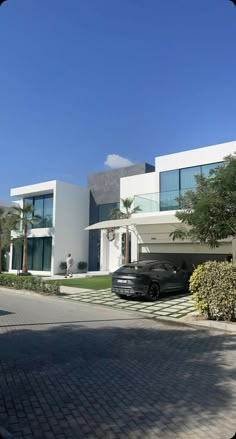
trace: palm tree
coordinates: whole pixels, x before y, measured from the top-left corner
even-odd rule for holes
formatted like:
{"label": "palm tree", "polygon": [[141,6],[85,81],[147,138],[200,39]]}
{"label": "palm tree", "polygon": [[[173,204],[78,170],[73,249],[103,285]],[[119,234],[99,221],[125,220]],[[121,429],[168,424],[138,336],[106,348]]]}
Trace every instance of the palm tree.
{"label": "palm tree", "polygon": [[28,273],[27,257],[27,247],[28,249],[27,241],[28,231],[29,227],[40,221],[41,217],[38,215],[34,215],[34,207],[30,204],[26,204],[22,207],[18,206],[17,207],[13,207],[9,213],[9,215],[13,225],[13,230],[17,230],[20,223],[23,232],[22,236],[23,244],[23,252],[22,271],[23,275]]}
{"label": "palm tree", "polygon": [[[142,210],[140,208],[139,206],[133,207],[134,198],[124,198],[126,199],[121,199],[121,203],[122,203],[121,209],[117,208],[113,209],[111,214],[111,218],[114,219],[128,219],[134,214]],[[129,227],[130,226],[126,225],[125,246],[125,264],[129,263]]]}

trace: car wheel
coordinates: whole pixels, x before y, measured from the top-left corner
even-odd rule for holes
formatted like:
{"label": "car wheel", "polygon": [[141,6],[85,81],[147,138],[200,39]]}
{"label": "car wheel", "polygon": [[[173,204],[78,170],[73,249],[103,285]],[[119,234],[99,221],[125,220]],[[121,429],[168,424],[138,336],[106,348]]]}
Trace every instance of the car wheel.
{"label": "car wheel", "polygon": [[158,300],[160,293],[160,289],[158,284],[156,283],[151,283],[148,290],[148,297],[151,301],[155,301]]}
{"label": "car wheel", "polygon": [[184,291],[187,295],[190,291],[189,288],[189,280],[190,279],[186,280],[185,285]]}
{"label": "car wheel", "polygon": [[116,296],[120,299],[124,299],[122,300],[127,299],[127,296],[126,295],[122,295],[121,293],[121,295],[116,293]]}

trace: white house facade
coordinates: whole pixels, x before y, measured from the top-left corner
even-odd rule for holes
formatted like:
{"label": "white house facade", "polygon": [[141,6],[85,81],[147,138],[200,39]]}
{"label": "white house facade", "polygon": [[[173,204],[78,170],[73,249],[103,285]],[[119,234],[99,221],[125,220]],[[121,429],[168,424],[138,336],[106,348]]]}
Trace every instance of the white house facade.
{"label": "white house facade", "polygon": [[[175,215],[179,207],[176,198],[187,190],[195,187],[195,175],[200,174],[208,175],[210,170],[220,165],[226,156],[236,152],[236,141],[162,156],[155,158],[155,171],[148,174],[121,178],[120,183],[120,196],[123,200],[128,197],[134,198],[134,206],[139,206],[141,210],[129,220],[131,236],[131,261],[143,259],[165,259],[180,265],[190,267],[209,259],[216,259],[221,260],[231,256],[234,252],[235,243],[225,239],[218,248],[212,249],[205,245],[195,244],[189,241],[173,241],[169,234],[180,224]],[[124,261],[124,247],[125,221],[123,227],[115,229],[115,239],[109,243],[106,236],[106,231],[101,227],[111,227],[116,224],[110,222],[98,224],[101,229],[101,270],[115,271]]]}
{"label": "white house facade", "polygon": [[[35,214],[40,216],[41,220],[28,230],[28,269],[35,274],[46,275],[53,275],[61,272],[60,264],[66,259],[68,253],[72,253],[75,263],[88,260],[88,233],[84,230],[89,221],[89,192],[87,188],[58,181],[50,181],[18,188],[11,189],[11,196],[17,197],[19,205],[30,204],[33,206]],[[12,244],[10,254],[10,271],[13,272],[20,270],[22,258],[22,245],[18,248]],[[12,232],[13,238],[19,236],[19,231]]]}
{"label": "white house facade", "polygon": [[[199,174],[208,175],[211,169],[221,165],[225,157],[236,152],[236,141],[227,143],[155,157],[155,167],[146,163],[90,175],[87,188],[58,181],[53,181],[12,189],[10,194],[19,200],[19,204],[30,203],[34,208],[35,214],[39,214],[42,220],[28,231],[28,269],[36,274],[54,275],[61,272],[60,265],[65,259],[68,253],[72,253],[76,266],[79,261],[89,262],[89,269],[113,272],[124,263],[124,246],[126,225],[130,228],[130,261],[148,259],[162,259],[169,260],[181,266],[190,267],[209,259],[221,260],[236,254],[235,243],[230,239],[223,241],[219,247],[215,249],[188,241],[173,241],[170,234],[179,224],[175,214],[179,207],[177,198],[187,190],[195,188],[195,175]],[[112,209],[119,206],[120,199],[134,198],[134,206],[139,206],[141,210],[127,220],[111,221],[110,214]],[[10,271],[14,272],[20,269],[21,259],[20,251],[12,245],[10,256]],[[115,227],[112,241],[108,239],[107,229]],[[13,237],[17,237],[17,232],[13,232]]]}

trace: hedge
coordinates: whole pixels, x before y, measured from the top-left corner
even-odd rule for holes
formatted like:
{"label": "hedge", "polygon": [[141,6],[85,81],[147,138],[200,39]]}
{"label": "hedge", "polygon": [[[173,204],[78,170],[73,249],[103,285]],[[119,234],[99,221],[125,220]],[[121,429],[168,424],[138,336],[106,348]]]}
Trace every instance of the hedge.
{"label": "hedge", "polygon": [[0,286],[5,287],[17,289],[21,290],[21,289],[33,291],[41,293],[49,294],[60,294],[60,287],[59,283],[55,282],[51,283],[43,280],[42,278],[35,276],[18,276],[10,274],[0,274]]}
{"label": "hedge", "polygon": [[209,319],[214,320],[235,321],[236,315],[236,267],[232,263],[226,262],[209,261],[197,267],[194,271],[190,279],[190,290],[193,294],[197,309],[199,310],[201,314],[206,315]]}

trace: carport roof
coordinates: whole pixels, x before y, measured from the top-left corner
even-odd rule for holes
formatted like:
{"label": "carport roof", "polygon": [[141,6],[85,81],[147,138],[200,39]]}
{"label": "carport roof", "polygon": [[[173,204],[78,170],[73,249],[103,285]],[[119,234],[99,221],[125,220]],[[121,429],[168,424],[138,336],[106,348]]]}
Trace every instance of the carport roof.
{"label": "carport roof", "polygon": [[128,219],[109,220],[96,223],[85,228],[85,230],[98,230],[116,227],[123,227],[132,225],[137,226],[145,225],[162,224],[171,224],[178,223],[179,221],[173,214],[171,215],[166,215],[158,214],[160,215],[150,216],[142,216],[132,217]]}

